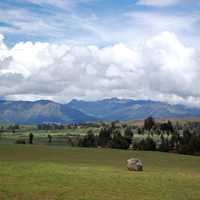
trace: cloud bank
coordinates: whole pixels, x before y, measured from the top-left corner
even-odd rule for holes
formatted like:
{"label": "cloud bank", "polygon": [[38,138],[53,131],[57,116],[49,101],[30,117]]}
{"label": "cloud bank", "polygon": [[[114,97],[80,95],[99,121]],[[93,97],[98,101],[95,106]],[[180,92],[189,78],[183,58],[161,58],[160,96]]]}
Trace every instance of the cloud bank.
{"label": "cloud bank", "polygon": [[171,103],[183,103],[189,105],[196,106],[200,106],[200,91],[198,87],[200,84],[200,64],[199,53],[197,49],[186,45],[172,32],[163,32],[146,40],[146,41],[137,45],[129,45],[122,43],[118,43],[104,47],[73,44],[67,43],[60,44],[36,42],[20,42],[16,44],[11,48],[6,46],[3,35],[0,35],[0,96],[7,99],[18,100],[26,100],[49,99],[61,102],[66,102],[74,98],[90,100],[100,99],[110,97],[115,97],[139,99],[148,99],[165,101]]}

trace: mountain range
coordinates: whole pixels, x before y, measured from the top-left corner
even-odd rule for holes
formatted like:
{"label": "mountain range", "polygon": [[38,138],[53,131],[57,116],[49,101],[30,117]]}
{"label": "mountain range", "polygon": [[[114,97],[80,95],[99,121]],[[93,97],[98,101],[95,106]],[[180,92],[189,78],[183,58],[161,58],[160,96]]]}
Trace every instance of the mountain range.
{"label": "mountain range", "polygon": [[182,105],[172,105],[167,103],[145,100],[138,100],[124,99],[113,98],[96,101],[89,101],[77,100],[75,99],[70,102],[66,104],[62,104],[47,100],[33,101],[35,102],[27,101],[12,101],[0,100],[0,123],[7,123],[30,124],[36,124],[46,122],[69,123],[81,123],[99,121],[126,120],[138,120],[143,119],[149,116],[152,116],[156,118],[168,119],[171,118],[185,118],[200,117],[200,109],[196,108],[192,108]]}
{"label": "mountain range", "polygon": [[0,122],[3,123],[7,123],[28,124],[37,124],[46,122],[67,123],[81,123],[89,121],[95,121],[96,119],[68,106],[67,104],[61,104],[46,100],[41,100],[39,101],[32,102],[28,101],[0,101]]}

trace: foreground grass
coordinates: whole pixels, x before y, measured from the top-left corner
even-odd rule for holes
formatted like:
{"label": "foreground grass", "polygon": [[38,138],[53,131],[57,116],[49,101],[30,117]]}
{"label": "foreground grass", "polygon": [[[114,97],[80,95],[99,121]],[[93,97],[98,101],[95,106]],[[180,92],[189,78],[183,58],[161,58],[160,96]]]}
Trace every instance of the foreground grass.
{"label": "foreground grass", "polygon": [[[184,156],[176,154],[172,154],[155,152],[141,152],[101,149],[86,149],[57,147],[18,145],[0,145],[0,200],[55,200],[53,199],[62,200],[126,200],[196,200],[200,200],[200,157]],[[126,160],[133,157],[141,158],[144,163],[144,172],[135,173],[126,171]]]}

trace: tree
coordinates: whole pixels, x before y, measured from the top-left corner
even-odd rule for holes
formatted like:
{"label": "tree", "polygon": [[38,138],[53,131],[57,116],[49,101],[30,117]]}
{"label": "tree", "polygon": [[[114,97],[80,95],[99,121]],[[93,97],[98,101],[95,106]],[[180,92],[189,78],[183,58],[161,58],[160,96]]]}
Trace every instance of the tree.
{"label": "tree", "polygon": [[153,117],[148,117],[148,118],[144,120],[144,129],[150,131],[155,125],[155,121]]}
{"label": "tree", "polygon": [[154,140],[150,137],[146,137],[148,138],[142,140],[137,144],[137,148],[140,150],[152,150],[150,151],[156,150],[156,144]]}
{"label": "tree", "polygon": [[116,127],[117,121],[112,121],[111,124],[111,128],[114,130]]}
{"label": "tree", "polygon": [[80,142],[80,146],[85,147],[96,147],[97,145],[97,141],[96,137],[93,132],[92,130],[88,131],[88,134],[85,136],[84,137]]}
{"label": "tree", "polygon": [[48,135],[48,143],[51,143],[52,141],[52,137],[49,133]]}
{"label": "tree", "polygon": [[168,152],[169,150],[169,142],[167,138],[166,140],[162,134],[161,137],[161,143],[158,148],[159,151],[164,152]]}
{"label": "tree", "polygon": [[197,134],[199,133],[194,132],[191,136],[189,143],[189,145],[192,149],[192,152],[195,153],[200,152],[200,135]]}
{"label": "tree", "polygon": [[105,127],[107,128],[102,128],[100,131],[98,139],[98,145],[104,147],[108,146],[106,147],[108,147],[112,138],[112,128],[108,127],[109,128]]}
{"label": "tree", "polygon": [[193,145],[194,139],[192,133],[187,129],[183,131],[183,136],[179,138],[179,144],[177,149],[179,153],[183,154],[187,154],[191,155],[194,154],[194,149]]}
{"label": "tree", "polygon": [[120,132],[116,132],[113,137],[111,142],[111,146],[112,148],[121,149],[128,149],[129,147],[129,140],[128,142],[127,138],[123,137]]}
{"label": "tree", "polygon": [[145,134],[144,133],[144,132],[142,128],[137,128],[137,131],[139,135]]}
{"label": "tree", "polygon": [[1,125],[0,132],[0,138],[1,140],[1,136],[2,136],[4,131],[4,127],[2,126]]}
{"label": "tree", "polygon": [[127,140],[130,145],[132,142],[133,136],[133,132],[131,128],[129,127],[128,127],[125,129],[124,136]]}
{"label": "tree", "polygon": [[34,136],[31,132],[29,135],[29,144],[33,144],[33,140]]}
{"label": "tree", "polygon": [[171,122],[171,121],[166,122],[168,123],[164,123],[160,124],[160,127],[161,131],[166,132],[167,132],[168,136],[170,132],[171,134],[174,130],[173,126]]}
{"label": "tree", "polygon": [[178,145],[180,140],[180,136],[178,132],[176,131],[174,131],[174,133],[173,131],[169,142],[171,147],[171,148],[175,150],[176,149]]}

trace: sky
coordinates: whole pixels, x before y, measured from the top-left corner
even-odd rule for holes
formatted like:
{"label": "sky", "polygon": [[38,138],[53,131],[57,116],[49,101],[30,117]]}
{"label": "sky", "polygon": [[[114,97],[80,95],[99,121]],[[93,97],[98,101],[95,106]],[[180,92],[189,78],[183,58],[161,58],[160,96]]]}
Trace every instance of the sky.
{"label": "sky", "polygon": [[182,104],[200,107],[200,25],[200,1],[196,0],[0,0],[0,99],[13,100],[32,100],[47,99],[63,103],[67,102],[72,99],[95,100],[114,97],[137,99],[144,99],[167,102],[173,104]]}

